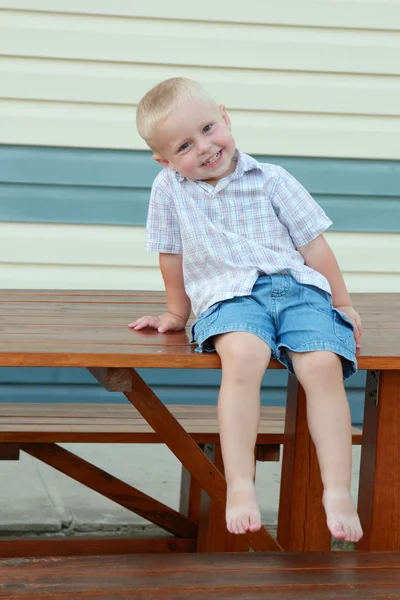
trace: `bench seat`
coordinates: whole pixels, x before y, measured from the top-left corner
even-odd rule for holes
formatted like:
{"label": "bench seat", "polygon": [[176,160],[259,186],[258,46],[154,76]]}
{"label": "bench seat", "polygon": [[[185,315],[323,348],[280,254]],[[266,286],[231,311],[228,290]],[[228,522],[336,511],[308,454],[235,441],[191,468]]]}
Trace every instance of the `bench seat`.
{"label": "bench seat", "polygon": [[[227,533],[224,512],[204,491],[196,479],[182,466],[179,513],[90,463],[59,445],[63,443],[162,443],[161,439],[132,405],[116,404],[98,404],[0,403],[0,460],[18,460],[21,450],[115,502],[136,513],[175,536],[142,540],[138,538],[123,542],[116,540],[97,540],[97,553],[168,552],[241,552],[249,549],[248,539]],[[217,422],[216,406],[170,405],[169,409],[202,450],[220,473],[224,472]],[[260,427],[255,450],[255,460],[260,461],[277,461],[280,457],[280,450],[285,438],[285,407],[262,407]],[[0,540],[0,556],[39,556],[47,548],[54,555],[92,553],[94,540],[82,540],[4,540]],[[318,505],[321,496],[318,486],[312,484],[306,495]],[[353,427],[353,444],[361,444],[362,431]],[[303,523],[303,527],[311,527],[315,517]]]}
{"label": "bench seat", "polygon": [[[5,442],[35,442],[126,443],[158,443],[163,442],[134,407],[126,404],[89,404],[67,403],[58,404],[42,403],[0,403],[0,441]],[[198,444],[217,444],[219,440],[216,406],[178,405],[168,405],[169,409],[181,424],[191,435]],[[257,443],[261,445],[279,445],[284,443],[285,407],[261,407],[261,419]],[[362,433],[360,429],[353,427],[353,444],[357,445],[361,444]]]}

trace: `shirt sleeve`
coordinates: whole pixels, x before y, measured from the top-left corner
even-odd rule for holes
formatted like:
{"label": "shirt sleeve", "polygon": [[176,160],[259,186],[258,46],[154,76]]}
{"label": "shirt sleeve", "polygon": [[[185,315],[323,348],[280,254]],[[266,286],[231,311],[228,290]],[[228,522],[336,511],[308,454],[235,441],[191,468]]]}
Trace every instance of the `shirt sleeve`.
{"label": "shirt sleeve", "polygon": [[148,214],[146,226],[146,250],[162,253],[182,254],[182,246],[179,223],[173,201],[163,185],[156,179],[152,187]]}
{"label": "shirt sleeve", "polygon": [[324,211],[301,184],[291,175],[283,169],[280,169],[281,176],[276,185],[272,201],[277,215],[282,224],[286,226],[296,248],[299,248],[311,242],[330,227],[333,224]]}

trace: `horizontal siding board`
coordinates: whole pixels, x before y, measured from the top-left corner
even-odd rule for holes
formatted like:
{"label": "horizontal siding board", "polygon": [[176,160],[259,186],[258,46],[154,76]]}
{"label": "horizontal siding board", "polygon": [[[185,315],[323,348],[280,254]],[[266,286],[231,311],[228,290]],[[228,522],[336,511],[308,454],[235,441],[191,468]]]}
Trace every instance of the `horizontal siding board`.
{"label": "horizontal siding board", "polygon": [[[152,160],[150,152],[119,151],[58,148],[35,148],[0,145],[0,221],[17,222],[126,225],[137,226],[145,224],[152,181],[161,168]],[[258,156],[258,160],[281,165],[299,179],[321,205],[333,221],[332,231],[377,232],[400,232],[400,191],[398,183],[400,176],[400,161],[371,161],[335,159],[278,157]]]}
{"label": "horizontal siding board", "polygon": [[[147,151],[104,150],[0,145],[0,181],[16,183],[86,185],[120,187],[148,187],[161,168],[151,159],[151,153]],[[257,155],[258,160],[280,165],[302,180],[302,183],[314,192],[321,193],[327,192],[336,193],[379,195],[383,189],[386,196],[399,196],[400,162],[395,160],[386,161],[345,159],[315,158]]]}
{"label": "horizontal siding board", "polygon": [[[4,288],[133,290],[138,289],[163,290],[164,286],[158,265],[157,253],[146,252],[144,248],[145,231],[143,227],[26,224],[22,223],[0,223],[0,287]],[[400,234],[347,233],[327,232],[326,236],[337,257],[350,292],[400,292]]]}
{"label": "horizontal siding board", "polygon": [[[113,290],[117,289],[126,290],[162,290],[164,287],[159,268],[111,266],[99,266],[80,264],[59,264],[49,247],[47,261],[53,260],[53,263],[37,264],[29,262],[29,252],[27,252],[25,261],[19,263],[5,262],[7,253],[0,249],[0,287],[4,289],[14,288],[19,289],[25,288],[38,289],[86,289],[95,290],[102,289]],[[80,257],[81,264],[85,259],[84,255]]]}
{"label": "horizontal siding board", "polygon": [[400,232],[400,196],[397,198],[361,196],[353,196],[345,195],[338,197],[331,195],[323,195],[314,193],[313,196],[334,223],[331,229],[332,231],[345,232],[349,231],[356,232],[370,232],[393,233]]}
{"label": "horizontal siding board", "polygon": [[154,178],[160,170],[159,165],[151,160],[151,153],[143,151],[102,150],[49,147],[31,147],[0,145],[0,181],[11,183],[20,183],[95,186],[100,187],[149,187]]}
{"label": "horizontal siding board", "polygon": [[54,186],[5,184],[0,186],[0,220],[12,222],[72,223],[81,224],[86,223],[120,225],[143,225],[146,221],[149,199],[149,189],[112,188],[65,186]]}
{"label": "horizontal siding board", "polygon": [[0,256],[2,260],[15,265],[24,263],[40,265],[56,265],[63,268],[74,265],[78,266],[119,268],[123,267],[141,269],[158,266],[158,257],[156,253],[146,252],[144,248],[145,242],[145,233],[144,228],[133,228],[111,226],[107,227],[95,227],[59,225],[55,226],[49,225],[21,224],[0,224]]}
{"label": "horizontal siding board", "polygon": [[276,24],[285,25],[377,29],[400,30],[400,8],[396,2],[382,2],[378,0],[347,0],[345,11],[341,0],[325,2],[311,1],[307,3],[307,11],[303,5],[286,0],[278,3],[274,0],[265,0],[261,3],[257,0],[251,0],[244,3],[229,4],[229,11],[223,2],[217,3],[213,0],[204,0],[198,4],[190,4],[183,0],[175,0],[166,4],[163,0],[156,0],[150,3],[134,3],[130,0],[115,0],[111,3],[107,0],[69,0],[68,3],[52,0],[6,0],[1,3],[4,8],[31,11],[47,11],[61,13],[117,16],[122,17],[134,17],[227,22]]}
{"label": "horizontal siding board", "polygon": [[[143,227],[98,226],[9,223],[0,223],[0,288],[17,288],[32,287],[36,289],[48,288],[79,289],[164,289],[158,265],[158,253],[146,252],[144,247],[145,231]],[[326,237],[337,257],[351,291],[381,291],[391,292],[400,291],[400,234],[344,233],[327,231]]]}
{"label": "horizontal siding board", "polygon": [[133,110],[147,90],[162,80],[179,75],[196,79],[220,102],[226,104],[228,110],[235,110],[349,114],[356,115],[400,115],[400,81],[397,77],[370,74],[354,76],[347,74],[240,69],[206,68],[195,65],[190,67],[163,65],[104,63],[47,59],[8,57],[0,60],[0,76],[2,83],[2,98],[49,102],[63,102],[131,106]]}
{"label": "horizontal siding board", "polygon": [[[232,110],[230,114],[237,143],[242,150],[249,153],[294,156],[317,156],[390,160],[400,160],[400,121],[397,117],[306,113],[294,112],[277,112],[238,111]],[[0,144],[123,149],[146,149],[146,145],[137,132],[134,113],[131,107],[120,106],[71,103],[58,103],[0,100]]]}
{"label": "horizontal siding board", "polygon": [[[158,270],[158,253],[145,251],[145,229],[138,227],[58,225],[47,225],[0,223],[0,260],[16,267],[23,264],[41,267],[58,267],[67,273],[69,268],[117,269],[122,268],[136,270],[138,275],[152,269]],[[344,233],[327,231],[326,236],[337,256],[344,271],[367,273],[374,271],[382,273],[400,273],[400,234]]]}
{"label": "horizontal siding board", "polygon": [[[0,220],[4,222],[59,223],[141,226],[145,224],[146,220],[150,193],[148,189],[98,188],[87,188],[72,186],[65,187],[55,186],[4,185],[0,185]],[[374,232],[389,233],[400,232],[400,198],[357,196],[344,195],[340,196],[313,193],[314,197],[333,222],[332,231]]]}
{"label": "horizontal siding board", "polygon": [[159,80],[172,76],[189,76],[199,80],[217,99],[229,108],[239,148],[253,154],[320,156],[389,160],[400,159],[399,134],[400,52],[400,21],[395,19],[400,10],[398,4],[351,0],[310,3],[307,8],[292,2],[259,2],[255,11],[245,5],[224,7],[223,3],[208,9],[178,0],[167,6],[158,0],[148,6],[121,0],[117,4],[90,0],[64,2],[9,0],[1,12],[0,25],[0,78],[2,85],[0,108],[0,142],[19,145],[141,150],[147,147],[135,128],[135,108],[142,94]]}
{"label": "horizontal siding board", "polygon": [[[8,264],[0,264],[0,288],[5,289],[54,289],[81,289],[96,290],[100,289],[111,290],[163,290],[164,286],[160,272],[158,268],[137,269],[133,268],[111,267],[97,267],[82,265],[67,266],[53,265],[39,265],[27,263],[18,264],[14,263]],[[384,263],[385,257],[377,248],[378,255],[373,268],[368,270],[368,259],[372,252],[364,258],[365,264],[365,270],[357,271],[342,269],[348,289],[354,293],[380,292],[385,293],[400,293],[400,275],[398,267],[387,272],[381,272],[378,262]],[[345,261],[341,261],[345,266]]]}
{"label": "horizontal siding board", "polygon": [[[19,12],[3,11],[0,27],[0,53],[11,56],[24,56],[28,46],[30,56],[36,57],[81,60],[193,65],[217,67],[312,71],[353,73],[400,74],[398,56],[400,41],[395,32],[384,32],[357,30],[308,28],[186,21],[183,27],[181,22],[138,18],[118,19],[94,15],[89,16],[48,13],[35,13],[25,12],[22,21]],[[183,52],[182,48],[190,41],[190,52]],[[22,35],[25,42],[21,46]],[[368,52],[368,61],[364,58]],[[221,53],[221,42],[224,49]]]}

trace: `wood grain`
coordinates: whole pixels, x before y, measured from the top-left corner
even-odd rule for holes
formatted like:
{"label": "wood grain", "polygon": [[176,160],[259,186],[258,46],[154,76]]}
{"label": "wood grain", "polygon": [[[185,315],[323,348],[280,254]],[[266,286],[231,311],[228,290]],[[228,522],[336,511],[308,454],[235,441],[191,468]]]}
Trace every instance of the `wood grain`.
{"label": "wood grain", "polygon": [[[199,518],[198,541],[197,552],[249,552],[249,543],[245,536],[231,534],[226,528],[225,507],[221,507],[217,502],[212,500],[205,490],[201,490],[199,501]],[[206,445],[205,450],[207,457],[224,476],[224,468],[220,443],[213,445]],[[197,489],[195,485],[194,490],[196,496]]]}
{"label": "wood grain", "polygon": [[364,536],[356,547],[363,550],[400,550],[400,428],[400,371],[386,371],[379,373],[368,373],[364,422],[365,434],[361,455],[358,508],[364,532]]}
{"label": "wood grain", "polygon": [[282,553],[281,557],[274,553],[256,555],[252,553],[200,554],[160,555],[49,557],[0,560],[0,588],[2,597],[15,600],[49,598],[53,600],[104,599],[110,600],[137,598],[152,600],[179,600],[189,598],[193,600],[232,600],[236,598],[246,600],[344,600],[350,598],[357,600],[396,600],[400,594],[400,557],[398,553],[370,554],[358,553],[302,554]]}
{"label": "wood grain", "polygon": [[[0,403],[0,442],[44,442],[155,443],[162,443],[161,438],[133,406],[120,404],[40,403]],[[168,405],[168,409],[198,444],[211,443],[219,443],[219,432],[216,406],[184,405]],[[284,444],[285,407],[261,407],[261,420],[256,444],[266,445],[266,455],[272,460],[277,453],[276,445]],[[353,444],[361,444],[362,434],[361,429],[353,428]]]}
{"label": "wood grain", "polygon": [[36,444],[22,444],[21,449],[30,455],[40,460],[120,505],[148,520],[154,524],[179,537],[190,538],[195,538],[197,534],[197,524],[171,508],[157,501],[145,494],[69,451],[55,444]]}
{"label": "wood grain", "polygon": [[326,518],[322,503],[322,496],[323,490],[319,467],[315,448],[308,429],[306,413],[306,397],[303,389],[294,377],[290,375],[288,388],[286,421],[281,480],[277,538],[279,542],[286,551],[329,551],[331,544],[331,535],[326,525]]}
{"label": "wood grain", "polygon": [[[193,439],[176,420],[167,408],[150,389],[140,376],[134,371],[133,376],[133,392],[125,393],[126,397],[148,422],[151,426],[162,438],[164,442],[208,494],[212,500],[216,502],[220,509],[224,510],[226,503],[226,483],[221,473],[205,455]],[[264,551],[281,550],[280,546],[262,526],[260,531],[253,533],[246,533],[245,538],[251,548],[256,551]]]}
{"label": "wood grain", "polygon": [[[48,536],[37,539],[15,538],[8,538],[2,537],[0,541],[0,558],[15,558],[52,556],[53,557],[78,555],[82,556],[99,555],[144,554],[154,554],[195,552],[197,540],[172,537],[145,538],[105,537],[82,537],[60,538]],[[0,598],[2,593],[0,588]]]}
{"label": "wood grain", "polygon": [[15,461],[19,460],[20,454],[20,445],[15,443],[0,443],[0,461]]}
{"label": "wood grain", "polygon": [[132,373],[130,369],[100,368],[89,369],[90,372],[108,392],[125,392],[132,391]]}
{"label": "wood grain", "polygon": [[[153,330],[136,332],[128,328],[128,323],[145,314],[158,314],[165,311],[165,295],[161,292],[138,291],[132,292],[46,290],[1,290],[0,295],[0,366],[118,367],[127,368],[143,367],[178,368],[220,368],[219,357],[214,354],[198,355],[190,341],[189,327],[186,331],[161,334]],[[361,349],[358,353],[359,369],[400,369],[400,294],[353,294],[354,305],[362,316],[364,333]],[[272,361],[269,368],[282,368],[276,361]]]}

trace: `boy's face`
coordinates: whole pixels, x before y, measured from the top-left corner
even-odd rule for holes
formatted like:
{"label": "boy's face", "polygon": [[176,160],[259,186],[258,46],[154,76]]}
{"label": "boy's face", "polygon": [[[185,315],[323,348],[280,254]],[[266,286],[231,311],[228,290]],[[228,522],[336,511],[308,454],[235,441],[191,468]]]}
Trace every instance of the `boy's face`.
{"label": "boy's face", "polygon": [[234,171],[237,164],[232,160],[235,150],[235,142],[230,130],[230,120],[223,106],[218,106],[203,99],[189,100],[179,107],[171,112],[164,121],[156,126],[155,135],[157,151],[152,158],[164,166],[175,170],[185,177],[194,180],[201,180],[213,184]]}

